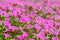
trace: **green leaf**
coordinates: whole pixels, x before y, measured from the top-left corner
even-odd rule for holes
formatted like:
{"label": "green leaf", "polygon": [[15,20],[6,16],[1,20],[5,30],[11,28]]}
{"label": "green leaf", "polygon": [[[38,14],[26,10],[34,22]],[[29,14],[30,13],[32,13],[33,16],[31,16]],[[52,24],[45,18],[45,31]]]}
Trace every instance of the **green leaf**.
{"label": "green leaf", "polygon": [[29,34],[26,38],[25,36],[25,40],[29,40],[27,39],[32,38],[35,36],[33,34]]}
{"label": "green leaf", "polygon": [[58,34],[58,39],[60,40],[60,34]]}
{"label": "green leaf", "polygon": [[30,31],[26,28],[22,29],[26,32],[28,32]]}
{"label": "green leaf", "polygon": [[0,27],[4,27],[4,23],[2,23],[1,25],[0,23]]}
{"label": "green leaf", "polygon": [[51,37],[56,37],[56,34],[47,34],[47,36],[53,38]]}
{"label": "green leaf", "polygon": [[5,16],[0,16],[0,20],[4,20],[5,18]]}
{"label": "green leaf", "polygon": [[41,40],[41,38],[39,38],[35,37],[34,40]]}
{"label": "green leaf", "polygon": [[45,15],[43,10],[41,10],[42,16],[44,18],[48,17],[47,16],[46,13]]}
{"label": "green leaf", "polygon": [[50,37],[52,37],[52,34],[51,34],[47,32],[46,31],[45,36]]}
{"label": "green leaf", "polygon": [[42,17],[45,18],[48,16],[46,14],[42,14]]}
{"label": "green leaf", "polygon": [[18,35],[18,34],[22,35],[23,34],[21,30],[13,30],[15,31],[11,32],[12,37],[14,37]]}
{"label": "green leaf", "polygon": [[13,4],[14,7],[18,5],[17,4]]}
{"label": "green leaf", "polygon": [[56,8],[52,8],[54,12],[55,10],[56,12]]}
{"label": "green leaf", "polygon": [[29,8],[29,11],[31,11],[33,10],[32,6],[29,6],[28,10]]}
{"label": "green leaf", "polygon": [[42,11],[38,11],[36,14],[38,15],[36,16],[40,16],[41,12]]}
{"label": "green leaf", "polygon": [[4,32],[4,24],[3,22],[0,26],[0,34]]}
{"label": "green leaf", "polygon": [[60,22],[60,19],[55,19],[54,21],[56,22]]}
{"label": "green leaf", "polygon": [[52,37],[52,35],[51,34],[47,34],[48,37]]}
{"label": "green leaf", "polygon": [[26,14],[30,11],[27,10],[26,9],[24,13]]}
{"label": "green leaf", "polygon": [[10,19],[15,19],[15,17],[10,15],[9,16]]}
{"label": "green leaf", "polygon": [[0,40],[4,40],[5,39],[3,35],[0,34]]}
{"label": "green leaf", "polygon": [[25,27],[27,23],[22,23],[21,26],[24,27]]}
{"label": "green leaf", "polygon": [[22,29],[29,34],[30,34],[30,30],[26,28]]}
{"label": "green leaf", "polygon": [[37,40],[36,36],[34,39],[35,40]]}
{"label": "green leaf", "polygon": [[35,25],[37,23],[34,22],[30,22],[31,25]]}
{"label": "green leaf", "polygon": [[52,34],[52,37],[56,37],[56,34]]}
{"label": "green leaf", "polygon": [[20,8],[22,8],[22,6],[20,5],[17,6]]}
{"label": "green leaf", "polygon": [[16,38],[16,40],[22,40],[17,38]]}
{"label": "green leaf", "polygon": [[11,19],[10,22],[12,26],[19,26],[17,27],[21,26],[21,22],[17,20],[13,19]]}
{"label": "green leaf", "polygon": [[29,38],[33,38],[35,36],[33,34],[29,34],[28,37]]}
{"label": "green leaf", "polygon": [[16,21],[16,26],[20,26],[21,24],[22,23],[16,20],[15,23]]}
{"label": "green leaf", "polygon": [[52,14],[49,12],[45,15],[50,16],[54,16],[54,14]]}
{"label": "green leaf", "polygon": [[38,38],[38,40],[41,40],[41,38]]}
{"label": "green leaf", "polygon": [[30,38],[26,37],[25,36],[25,40],[28,40]]}
{"label": "green leaf", "polygon": [[47,40],[51,40],[51,38],[47,38],[49,39],[45,39]]}
{"label": "green leaf", "polygon": [[5,40],[12,40],[12,36],[8,36],[10,37],[5,38]]}
{"label": "green leaf", "polygon": [[34,28],[30,28],[30,29],[32,32],[33,33],[38,33],[36,29]]}

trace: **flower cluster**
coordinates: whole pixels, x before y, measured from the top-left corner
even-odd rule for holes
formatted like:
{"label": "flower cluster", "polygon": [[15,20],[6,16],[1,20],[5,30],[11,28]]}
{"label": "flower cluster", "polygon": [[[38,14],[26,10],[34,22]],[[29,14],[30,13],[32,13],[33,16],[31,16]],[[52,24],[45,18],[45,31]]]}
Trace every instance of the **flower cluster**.
{"label": "flower cluster", "polygon": [[0,0],[0,40],[60,40],[60,0]]}

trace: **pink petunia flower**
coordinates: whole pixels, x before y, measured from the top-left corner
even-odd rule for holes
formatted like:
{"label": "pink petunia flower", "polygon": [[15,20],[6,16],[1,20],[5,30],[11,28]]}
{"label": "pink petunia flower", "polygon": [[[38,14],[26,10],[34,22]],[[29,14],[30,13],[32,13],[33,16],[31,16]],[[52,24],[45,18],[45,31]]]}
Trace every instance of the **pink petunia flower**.
{"label": "pink petunia flower", "polygon": [[58,40],[58,37],[52,37],[52,40]]}

